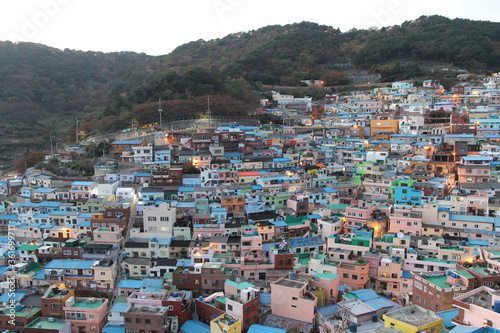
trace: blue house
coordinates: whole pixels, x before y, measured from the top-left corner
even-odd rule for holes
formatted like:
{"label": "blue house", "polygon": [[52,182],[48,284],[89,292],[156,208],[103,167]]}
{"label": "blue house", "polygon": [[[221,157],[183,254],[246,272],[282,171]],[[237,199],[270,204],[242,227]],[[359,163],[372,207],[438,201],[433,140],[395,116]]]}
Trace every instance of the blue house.
{"label": "blue house", "polygon": [[396,186],[394,196],[395,204],[418,205],[422,204],[421,203],[421,198],[422,196],[421,191],[413,189],[412,187]]}

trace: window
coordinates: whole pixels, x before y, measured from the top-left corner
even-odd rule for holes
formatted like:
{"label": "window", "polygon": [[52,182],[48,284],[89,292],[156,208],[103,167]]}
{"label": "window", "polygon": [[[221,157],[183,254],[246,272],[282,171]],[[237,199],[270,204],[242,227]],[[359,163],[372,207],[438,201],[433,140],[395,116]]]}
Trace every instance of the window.
{"label": "window", "polygon": [[233,311],[233,306],[229,304],[228,303],[227,307],[229,311]]}
{"label": "window", "polygon": [[352,279],[355,280],[359,279],[358,278],[358,276],[356,275],[352,275]]}
{"label": "window", "polygon": [[95,316],[93,314],[89,314],[89,319],[95,319]]}
{"label": "window", "polygon": [[141,323],[141,319],[140,318],[136,318],[135,321],[135,323]]}
{"label": "window", "polygon": [[343,278],[349,278],[349,277],[348,273],[343,273]]}
{"label": "window", "polygon": [[150,319],[145,319],[145,324],[150,324]]}
{"label": "window", "polygon": [[106,272],[102,271],[100,273],[101,276],[105,276],[106,274]]}
{"label": "window", "polygon": [[296,297],[292,297],[292,301],[293,300],[297,301],[299,299]]}

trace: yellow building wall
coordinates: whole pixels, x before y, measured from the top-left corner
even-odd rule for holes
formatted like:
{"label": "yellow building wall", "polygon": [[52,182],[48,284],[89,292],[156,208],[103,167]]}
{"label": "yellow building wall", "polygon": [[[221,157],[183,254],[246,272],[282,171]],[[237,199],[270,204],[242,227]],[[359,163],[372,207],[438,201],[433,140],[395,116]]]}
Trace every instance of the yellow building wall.
{"label": "yellow building wall", "polygon": [[440,333],[441,331],[442,324],[445,320],[443,319],[424,325],[418,327],[390,318],[383,314],[384,322],[385,322],[384,326],[388,328],[392,328],[396,330],[400,330],[405,333],[430,332],[434,327],[434,333]]}
{"label": "yellow building wall", "polygon": [[214,319],[210,322],[211,333],[224,333],[224,329],[227,333],[241,333],[242,331],[242,320],[238,319],[239,318],[233,317],[236,321],[231,325],[226,325],[225,322],[220,320],[220,318],[224,316],[229,316],[226,314],[224,314]]}

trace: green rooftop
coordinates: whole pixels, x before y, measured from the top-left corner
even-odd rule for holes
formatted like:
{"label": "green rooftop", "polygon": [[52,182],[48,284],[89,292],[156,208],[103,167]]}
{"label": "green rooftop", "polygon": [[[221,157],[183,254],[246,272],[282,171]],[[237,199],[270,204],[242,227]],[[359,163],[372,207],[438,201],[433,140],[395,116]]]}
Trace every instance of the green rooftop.
{"label": "green rooftop", "polygon": [[213,299],[215,300],[213,301],[217,301],[223,304],[226,304],[226,299],[230,297],[230,295],[226,296]]}
{"label": "green rooftop", "polygon": [[243,282],[239,283],[232,281],[228,279],[226,279],[225,284],[229,284],[228,285],[236,288],[242,290],[248,288],[255,288],[255,285],[252,284],[248,282]]}
{"label": "green rooftop", "polygon": [[475,277],[469,272],[465,270],[459,270],[454,272],[456,272],[456,273],[465,278],[470,279]]}
{"label": "green rooftop", "polygon": [[18,249],[21,251],[34,251],[40,247],[42,245],[36,245],[24,244]]}
{"label": "green rooftop", "polygon": [[20,272],[20,274],[26,274],[33,273],[35,274],[44,269],[44,267],[41,267],[39,263],[35,263],[29,266],[25,269]]}
{"label": "green rooftop", "polygon": [[72,308],[79,308],[94,309],[98,309],[103,303],[104,302],[100,300],[96,300],[92,302],[91,302],[88,300],[76,300],[74,304],[73,303]]}
{"label": "green rooftop", "polygon": [[337,275],[339,274],[330,273],[326,272],[321,274],[317,274],[314,276],[320,278],[324,279],[331,280],[339,276]]}
{"label": "green rooftop", "polygon": [[447,279],[447,276],[440,276],[438,277],[424,277],[426,280],[442,288],[450,288],[450,285],[446,283]]}
{"label": "green rooftop", "polygon": [[446,260],[431,258],[426,258],[422,261],[428,262],[445,263],[455,264],[458,262],[454,261]]}
{"label": "green rooftop", "polygon": [[62,326],[66,324],[66,321],[60,320],[55,320],[51,322],[47,319],[39,317],[32,321],[32,322],[25,326],[27,328],[38,328],[42,329],[59,330]]}
{"label": "green rooftop", "polygon": [[25,308],[20,311],[16,311],[15,314],[15,316],[22,317],[30,317],[39,311],[41,311],[41,308],[34,307],[32,308]]}
{"label": "green rooftop", "polygon": [[490,273],[486,271],[485,272],[485,267],[473,266],[468,269],[471,270],[475,273],[481,276],[485,277],[490,276]]}
{"label": "green rooftop", "polygon": [[349,204],[338,204],[336,205],[328,205],[327,207],[332,210],[340,209],[344,209],[349,206],[347,205]]}
{"label": "green rooftop", "polygon": [[222,263],[210,262],[205,262],[202,267],[204,268],[219,269],[221,268]]}

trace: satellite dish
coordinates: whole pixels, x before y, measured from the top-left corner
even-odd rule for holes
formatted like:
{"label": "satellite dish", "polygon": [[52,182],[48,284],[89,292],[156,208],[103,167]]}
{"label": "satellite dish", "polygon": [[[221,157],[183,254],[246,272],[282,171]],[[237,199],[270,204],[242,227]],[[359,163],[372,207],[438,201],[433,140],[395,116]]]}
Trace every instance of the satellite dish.
{"label": "satellite dish", "polygon": [[401,238],[400,239],[404,238],[404,233],[403,232],[399,232],[396,234],[397,238]]}

